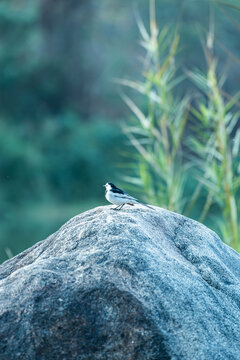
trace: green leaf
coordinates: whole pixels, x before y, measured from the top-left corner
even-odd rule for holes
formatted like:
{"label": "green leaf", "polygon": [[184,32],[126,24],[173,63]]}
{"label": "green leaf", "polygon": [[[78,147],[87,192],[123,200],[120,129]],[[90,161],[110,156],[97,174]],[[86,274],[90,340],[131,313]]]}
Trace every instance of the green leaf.
{"label": "green leaf", "polygon": [[240,6],[234,5],[236,4],[229,3],[223,2],[225,1],[220,1],[214,0],[214,2],[220,5],[222,5],[236,10],[240,11]]}

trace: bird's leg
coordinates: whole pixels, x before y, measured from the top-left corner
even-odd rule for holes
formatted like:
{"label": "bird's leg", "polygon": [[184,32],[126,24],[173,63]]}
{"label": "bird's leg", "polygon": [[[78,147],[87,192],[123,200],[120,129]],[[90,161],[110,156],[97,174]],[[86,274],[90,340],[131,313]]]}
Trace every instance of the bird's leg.
{"label": "bird's leg", "polygon": [[121,208],[126,204],[123,204],[119,205],[116,207],[112,209],[114,210],[121,210]]}
{"label": "bird's leg", "polygon": [[123,209],[121,208],[126,204],[123,204],[117,209],[119,210]]}
{"label": "bird's leg", "polygon": [[116,206],[118,207],[112,208],[114,210],[118,210],[120,205]]}

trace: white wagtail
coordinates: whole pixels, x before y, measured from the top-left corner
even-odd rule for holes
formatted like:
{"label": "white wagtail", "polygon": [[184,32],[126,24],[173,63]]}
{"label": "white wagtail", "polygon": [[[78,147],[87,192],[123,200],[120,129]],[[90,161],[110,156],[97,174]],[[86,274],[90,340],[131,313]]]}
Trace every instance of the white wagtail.
{"label": "white wagtail", "polygon": [[142,203],[133,197],[129,195],[122,190],[118,188],[112,183],[109,183],[109,182],[104,185],[106,189],[105,194],[106,199],[111,203],[118,206],[113,210],[119,210],[126,204],[133,206],[135,205],[133,204],[140,204],[149,208],[153,210],[155,210],[155,209],[147,205]]}

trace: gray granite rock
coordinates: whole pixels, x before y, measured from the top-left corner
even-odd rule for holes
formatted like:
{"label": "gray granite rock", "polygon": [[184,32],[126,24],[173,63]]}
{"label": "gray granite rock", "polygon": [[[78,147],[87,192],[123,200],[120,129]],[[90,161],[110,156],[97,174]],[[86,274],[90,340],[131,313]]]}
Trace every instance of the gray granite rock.
{"label": "gray granite rock", "polygon": [[180,215],[158,208],[154,211],[139,206],[131,208],[127,206],[118,212],[107,206],[94,209],[74,217],[50,237],[3,264],[0,269],[0,359],[7,360],[61,359],[96,360],[159,360],[163,359],[196,360],[223,360],[240,359],[240,255],[220,241],[216,234],[204,226]]}

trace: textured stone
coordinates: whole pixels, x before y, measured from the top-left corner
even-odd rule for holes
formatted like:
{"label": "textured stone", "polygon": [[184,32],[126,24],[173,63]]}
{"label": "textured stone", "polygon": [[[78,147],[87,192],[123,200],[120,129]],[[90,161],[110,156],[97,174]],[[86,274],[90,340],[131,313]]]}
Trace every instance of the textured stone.
{"label": "textured stone", "polygon": [[138,206],[132,208],[126,206],[119,212],[113,210],[109,206],[94,209],[74,217],[51,236],[3,264],[0,269],[0,359],[7,360],[61,359],[96,360],[147,360],[176,359],[196,360],[233,359],[240,360],[240,255],[219,240],[216,234],[201,224],[177,214],[158,208],[154,211]]}

